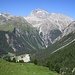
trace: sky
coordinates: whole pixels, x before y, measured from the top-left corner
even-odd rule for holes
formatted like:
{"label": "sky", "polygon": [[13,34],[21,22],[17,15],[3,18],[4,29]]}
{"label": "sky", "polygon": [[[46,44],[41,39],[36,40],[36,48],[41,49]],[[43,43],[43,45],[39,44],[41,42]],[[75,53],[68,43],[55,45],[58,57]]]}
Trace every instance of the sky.
{"label": "sky", "polygon": [[72,18],[75,20],[75,0],[0,0],[0,13],[5,12],[10,13],[8,14],[19,16],[25,16],[29,15],[32,10],[37,9],[39,8],[48,12],[49,13],[58,13],[63,14]]}

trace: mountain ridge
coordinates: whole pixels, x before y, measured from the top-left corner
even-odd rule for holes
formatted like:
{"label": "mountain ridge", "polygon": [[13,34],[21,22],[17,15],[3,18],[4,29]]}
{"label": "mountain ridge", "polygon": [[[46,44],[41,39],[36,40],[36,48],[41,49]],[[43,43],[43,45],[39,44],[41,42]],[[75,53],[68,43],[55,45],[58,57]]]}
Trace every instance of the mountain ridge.
{"label": "mountain ridge", "polygon": [[[1,20],[0,21],[0,35],[2,35],[0,38],[1,41],[0,42],[1,45],[0,46],[1,50],[6,50],[5,51],[9,52],[7,51],[12,52],[18,54],[26,53],[30,53],[34,52],[39,48],[40,49],[45,48],[44,44],[38,33],[39,32],[35,29],[37,28],[33,28],[32,25],[27,22],[23,17],[15,16],[14,15],[13,19],[7,19],[7,17],[0,15]],[[5,49],[4,49],[3,44],[6,45],[3,43],[5,43],[9,46],[5,46]]]}
{"label": "mountain ridge", "polygon": [[[37,28],[39,32],[40,36],[42,33],[42,37],[41,38],[45,41],[45,45],[47,46],[51,43],[52,44],[55,39],[61,34],[62,34],[63,30],[74,20],[70,18],[69,17],[62,14],[60,14],[54,13],[50,14],[45,11],[40,9],[41,10],[36,9],[32,11],[30,14],[34,14],[32,16],[28,15],[30,16],[24,17],[27,21],[28,22],[33,25],[33,27]],[[42,14],[41,16],[40,18],[40,14],[41,12],[41,14],[45,13],[44,16],[44,18]],[[38,13],[34,12],[33,12],[34,11],[40,12]],[[58,31],[59,34],[57,34]],[[35,14],[37,15],[34,15]]]}
{"label": "mountain ridge", "polygon": [[[13,41],[18,44],[18,47],[20,47],[20,45],[19,44],[21,41],[25,41],[25,43],[22,42],[21,45],[22,43],[21,47],[23,45],[26,47],[26,46],[30,48],[28,48],[26,48],[26,50],[27,52],[27,49],[30,50],[31,47],[31,49],[35,49],[35,51],[38,49],[42,49],[48,47],[48,46],[53,44],[55,39],[62,34],[65,28],[68,27],[69,23],[70,23],[74,20],[62,14],[60,14],[54,13],[50,14],[47,12],[43,10],[39,9],[34,9],[36,10],[31,11],[30,15],[26,17],[24,16],[13,16],[5,12],[0,14],[0,30],[3,31],[10,31],[8,32],[12,35],[8,36],[10,35],[6,34],[5,35],[5,36],[7,40],[7,41],[11,41],[12,41],[12,37],[10,40],[8,40],[9,38],[10,37],[12,36],[17,42]],[[16,48],[12,46],[14,45],[11,46],[14,51],[17,51],[14,49]],[[15,33],[12,34],[12,32],[13,32]],[[41,19],[40,17],[41,15]],[[35,44],[36,42],[36,46]],[[18,42],[19,40],[19,43]]]}

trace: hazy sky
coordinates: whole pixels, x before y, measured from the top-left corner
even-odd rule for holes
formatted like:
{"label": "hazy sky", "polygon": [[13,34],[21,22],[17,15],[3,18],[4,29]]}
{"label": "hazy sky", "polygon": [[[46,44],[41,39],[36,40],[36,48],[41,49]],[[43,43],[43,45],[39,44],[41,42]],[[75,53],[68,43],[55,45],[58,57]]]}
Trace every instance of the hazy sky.
{"label": "hazy sky", "polygon": [[29,15],[30,12],[35,9],[39,8],[44,10],[50,13],[54,12],[55,13],[61,13],[66,15],[74,19],[75,21],[75,0],[0,0],[0,13],[5,12],[7,12],[11,14],[12,15],[26,16]]}

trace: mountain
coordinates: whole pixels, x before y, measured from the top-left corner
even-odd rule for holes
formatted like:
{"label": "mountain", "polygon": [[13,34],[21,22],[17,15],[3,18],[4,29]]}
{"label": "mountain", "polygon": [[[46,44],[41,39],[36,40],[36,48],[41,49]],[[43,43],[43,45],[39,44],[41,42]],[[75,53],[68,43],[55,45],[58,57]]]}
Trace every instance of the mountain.
{"label": "mountain", "polygon": [[[50,55],[64,48],[69,45],[73,42],[75,41],[75,29],[74,28],[75,22],[72,22],[67,29],[64,30],[64,32],[67,30],[71,29],[71,32],[68,34],[64,36],[63,35],[64,33],[57,38],[61,37],[60,38],[62,39],[59,39],[53,44],[46,48],[46,49],[39,51],[35,54],[37,56],[33,56],[36,58],[34,59],[40,59],[38,60],[44,59],[45,61],[47,57],[48,59]],[[72,29],[72,27],[73,27],[73,28]],[[65,34],[66,34],[66,33],[65,32]],[[63,36],[63,37],[62,38],[62,36]],[[39,57],[39,55],[40,55],[40,56]]]}
{"label": "mountain", "polygon": [[69,24],[69,25],[64,31],[62,35],[63,36],[68,35],[70,33],[75,32],[75,21],[74,21]]}
{"label": "mountain", "polygon": [[66,29],[64,29],[63,33],[52,42],[54,43],[59,40],[63,38],[63,37],[68,35],[69,34],[73,32],[74,34],[75,30],[75,21],[74,21],[70,23]]}
{"label": "mountain", "polygon": [[66,35],[65,36],[63,32],[62,36],[61,34],[60,37],[63,37],[57,41],[53,44],[47,48],[43,50],[41,50],[41,51],[36,53],[33,55],[32,56],[32,61],[33,63],[36,58],[38,65],[41,65],[49,67],[50,70],[56,71],[61,74],[64,75],[74,75],[75,73],[75,60],[74,62],[75,56],[74,57],[75,51],[75,21],[71,23],[64,31]]}
{"label": "mountain", "polygon": [[44,42],[43,41],[39,35],[39,34],[36,28],[32,27],[32,25],[27,22],[23,17],[19,16],[11,16],[11,15],[6,13],[2,13],[0,16],[0,20],[1,18],[0,23],[0,41],[1,39],[0,44],[0,50],[4,50],[2,51],[7,53],[8,52],[14,53],[18,55],[18,54],[29,53],[33,53],[38,49],[39,50],[45,48]]}
{"label": "mountain", "polygon": [[49,13],[43,10],[39,9],[34,9],[36,10],[31,11],[30,16],[34,17],[32,16],[43,19],[47,17],[48,17]]}
{"label": "mountain", "polygon": [[0,43],[0,49],[2,53],[7,53],[9,52],[17,54],[17,55],[26,53],[29,54],[37,52],[39,50],[44,49],[50,45],[52,45],[56,39],[59,35],[62,35],[62,33],[65,33],[64,30],[67,26],[68,27],[71,22],[72,22],[74,21],[70,18],[62,14],[60,14],[54,13],[50,14],[47,12],[43,10],[39,9],[36,9],[32,11],[29,16],[26,17],[22,16],[24,17],[20,16],[13,16],[5,12],[0,14],[0,37],[1,35],[0,40],[1,40]]}
{"label": "mountain", "polygon": [[[36,9],[31,12],[29,16],[26,17],[22,16],[13,16],[5,12],[0,14],[0,57],[4,59],[9,60],[11,58],[13,58],[17,60],[17,61],[21,59],[25,59],[26,54],[28,58],[32,57],[31,58],[31,62],[34,62],[36,64],[48,67],[51,70],[56,71],[61,74],[66,75],[75,75],[75,63],[74,59],[75,59],[74,55],[75,51],[74,49],[75,43],[75,21],[74,21],[70,18],[62,14],[59,14],[55,13],[49,14],[49,13],[45,11],[40,9]],[[29,60],[30,62],[30,59]]]}
{"label": "mountain", "polygon": [[29,16],[25,17],[24,17],[27,21],[28,22],[34,26],[32,27],[36,27],[38,29],[39,33],[39,34],[44,42],[46,47],[53,43],[54,40],[61,34],[62,34],[63,30],[74,20],[62,14],[53,13],[49,14],[49,13],[43,10],[39,9],[36,9],[32,11]]}
{"label": "mountain", "polygon": [[1,52],[5,53],[10,52],[16,53],[14,54],[30,53],[36,52],[38,50],[43,49],[51,44],[53,44],[53,42],[61,33],[62,35],[63,29],[67,27],[69,23],[73,21],[72,19],[68,17],[61,14],[57,14],[55,13],[49,14],[49,13],[45,11],[40,9],[35,9],[37,10],[33,10],[30,14],[30,15],[26,17],[18,16],[13,16],[5,12],[0,14],[0,35],[3,37],[0,37],[1,40],[0,45],[1,43],[0,48],[0,49],[4,51]]}

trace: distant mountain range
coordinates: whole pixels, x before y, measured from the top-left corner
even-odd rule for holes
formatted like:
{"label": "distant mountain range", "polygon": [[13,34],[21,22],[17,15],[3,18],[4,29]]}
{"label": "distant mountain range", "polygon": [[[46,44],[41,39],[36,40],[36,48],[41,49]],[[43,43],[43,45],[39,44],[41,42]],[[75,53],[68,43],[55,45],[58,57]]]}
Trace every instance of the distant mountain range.
{"label": "distant mountain range", "polygon": [[[62,49],[69,46],[74,42],[75,42],[75,21],[70,24],[69,27],[68,27],[63,31],[69,34],[64,34],[63,32],[60,36],[55,39],[56,42],[53,43],[54,43],[45,49],[38,52],[33,56],[35,59],[41,60],[43,59],[45,60],[49,58],[51,54],[53,54],[61,50]],[[39,59],[39,58],[41,58]],[[73,28],[72,27],[73,27]],[[68,31],[69,30],[69,31]],[[69,32],[69,33],[68,32]]]}
{"label": "distant mountain range", "polygon": [[[1,39],[0,44],[0,49],[6,52],[12,52],[18,54],[29,53],[33,53],[37,51],[37,50],[44,49],[52,44],[57,41],[56,39],[60,37],[61,38],[59,35],[61,35],[65,36],[65,35],[70,33],[71,29],[68,32],[67,28],[68,28],[72,25],[70,25],[73,21],[74,20],[62,14],[60,14],[54,13],[50,14],[47,12],[43,10],[39,9],[36,9],[32,11],[29,16],[25,17],[26,16],[13,16],[5,12],[0,14],[0,36],[1,34],[0,41]],[[67,34],[66,32],[67,30]]]}
{"label": "distant mountain range", "polygon": [[48,47],[47,48],[37,52],[36,53],[32,55],[32,62],[34,62],[34,60],[37,60],[38,65],[40,65],[48,67],[50,70],[55,71],[56,71],[62,75],[74,75],[75,73],[75,55],[74,57],[75,53],[75,21],[71,22],[73,23],[70,23],[66,29],[64,29],[63,33],[54,40],[53,44]]}
{"label": "distant mountain range", "polygon": [[[0,14],[0,57],[6,59],[9,57],[13,57],[17,55],[17,56],[25,54],[30,54],[31,58],[31,62],[35,62],[33,61],[37,60],[37,64],[40,65],[46,66],[50,69],[54,71],[61,72],[62,75],[74,75],[75,69],[74,63],[75,63],[74,59],[75,59],[74,55],[75,51],[74,49],[75,43],[75,21],[69,17],[62,14],[55,13],[51,13],[51,14],[43,10],[39,9],[32,10],[29,16],[13,16],[5,12]],[[70,64],[69,62],[70,60]],[[71,65],[72,64],[74,65]]]}
{"label": "distant mountain range", "polygon": [[64,29],[68,27],[68,25],[74,20],[72,19],[71,18],[66,16],[62,14],[53,13],[49,14],[49,13],[45,11],[40,9],[35,9],[37,10],[33,10],[30,14],[29,16],[25,17],[24,17],[27,21],[28,22],[31,24],[32,24],[32,26],[37,28],[39,30],[39,34],[45,43],[46,47],[51,44],[53,43],[54,39],[56,39],[59,35],[63,33]]}
{"label": "distant mountain range", "polygon": [[30,24],[22,17],[16,16],[10,16],[10,15],[6,13],[2,13],[0,16],[0,49],[6,52],[11,52],[17,54],[29,53],[33,53],[34,52],[38,49],[38,50],[41,49],[45,48],[45,45],[39,34],[37,29],[35,28]]}

